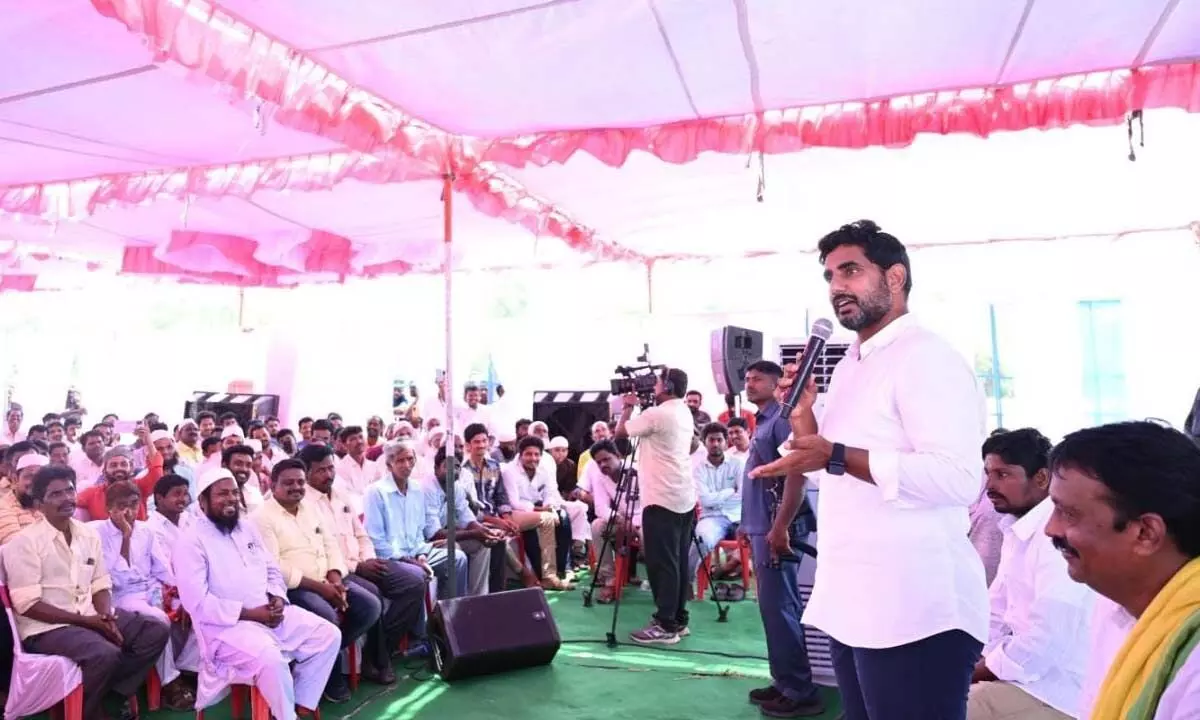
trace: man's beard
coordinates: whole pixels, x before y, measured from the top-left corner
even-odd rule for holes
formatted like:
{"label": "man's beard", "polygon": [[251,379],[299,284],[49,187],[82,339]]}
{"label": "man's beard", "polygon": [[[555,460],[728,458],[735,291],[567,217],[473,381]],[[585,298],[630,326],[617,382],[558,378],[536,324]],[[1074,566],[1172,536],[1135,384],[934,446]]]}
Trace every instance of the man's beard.
{"label": "man's beard", "polygon": [[114,474],[105,474],[105,484],[111,484],[126,481],[130,479],[130,474],[122,471],[120,471]]}
{"label": "man's beard", "polygon": [[32,510],[34,507],[34,499],[30,494],[20,493],[16,496],[21,507],[26,510]]}
{"label": "man's beard", "polygon": [[232,516],[226,516],[214,514],[211,507],[206,509],[206,515],[214,525],[218,527],[224,534],[231,534],[238,525],[240,518],[240,510],[235,504],[234,508],[235,512]]}
{"label": "man's beard", "polygon": [[[849,293],[840,294],[831,298],[831,302],[835,307],[835,313],[840,324],[847,329],[856,332],[875,325],[885,317],[891,309],[892,303],[892,295],[883,279],[866,297],[859,297]],[[855,312],[847,317],[836,311],[836,303],[842,299],[853,299],[857,307]]]}

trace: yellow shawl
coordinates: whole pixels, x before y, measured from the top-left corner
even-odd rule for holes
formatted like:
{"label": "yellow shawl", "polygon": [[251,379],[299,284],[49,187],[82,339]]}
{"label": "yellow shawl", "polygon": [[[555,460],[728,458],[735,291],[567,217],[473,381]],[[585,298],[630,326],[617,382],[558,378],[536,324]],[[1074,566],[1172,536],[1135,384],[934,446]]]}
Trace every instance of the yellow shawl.
{"label": "yellow shawl", "polygon": [[1091,720],[1152,720],[1163,692],[1200,640],[1200,557],[1185,565],[1156,596],[1138,620],[1110,666],[1091,715]]}

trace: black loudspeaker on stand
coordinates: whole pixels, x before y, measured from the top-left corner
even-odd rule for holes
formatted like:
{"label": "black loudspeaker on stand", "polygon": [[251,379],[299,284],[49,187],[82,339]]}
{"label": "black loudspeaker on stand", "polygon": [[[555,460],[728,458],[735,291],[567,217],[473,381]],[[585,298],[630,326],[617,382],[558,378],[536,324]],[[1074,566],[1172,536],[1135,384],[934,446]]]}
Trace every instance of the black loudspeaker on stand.
{"label": "black loudspeaker on stand", "polygon": [[432,647],[434,670],[448,681],[550,664],[561,647],[561,640],[543,590],[539,587],[511,591],[442,600],[437,603],[427,626]]}

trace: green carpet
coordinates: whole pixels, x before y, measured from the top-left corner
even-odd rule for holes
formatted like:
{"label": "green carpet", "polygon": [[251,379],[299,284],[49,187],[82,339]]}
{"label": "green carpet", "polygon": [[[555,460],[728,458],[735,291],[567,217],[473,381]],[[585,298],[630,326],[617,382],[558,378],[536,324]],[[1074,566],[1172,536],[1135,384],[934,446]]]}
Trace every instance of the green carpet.
{"label": "green carpet", "polygon": [[[511,713],[523,720],[595,720],[649,718],[657,720],[708,720],[712,718],[758,718],[761,713],[747,702],[747,691],[768,684],[763,631],[756,604],[751,600],[731,604],[727,623],[718,623],[712,601],[690,603],[692,635],[671,648],[607,647],[603,642],[611,622],[612,606],[583,607],[579,591],[548,595],[564,644],[552,665],[448,684],[437,678],[430,678],[423,666],[397,664],[398,684],[388,688],[362,683],[351,702],[338,706],[322,704],[322,720],[356,717],[407,720],[415,718],[454,717],[459,720],[488,720]],[[621,604],[617,639],[627,643],[629,633],[645,624],[654,609],[649,593],[630,587]],[[835,718],[841,709],[835,690],[825,690],[826,718]],[[206,720],[224,720],[231,715],[227,701],[205,712]],[[150,717],[183,719],[191,714],[159,712]],[[747,658],[724,657],[718,652]]]}

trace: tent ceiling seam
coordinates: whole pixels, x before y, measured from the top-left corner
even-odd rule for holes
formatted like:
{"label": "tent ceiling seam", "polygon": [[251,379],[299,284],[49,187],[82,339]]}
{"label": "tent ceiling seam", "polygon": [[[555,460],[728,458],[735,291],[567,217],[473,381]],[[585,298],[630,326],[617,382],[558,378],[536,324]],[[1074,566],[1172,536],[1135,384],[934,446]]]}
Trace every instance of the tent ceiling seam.
{"label": "tent ceiling seam", "polygon": [[304,53],[317,53],[365,46],[400,39],[419,36],[493,21],[532,12],[536,12],[561,5],[578,3],[583,0],[548,0],[542,3],[437,24],[366,38],[304,49]]}
{"label": "tent ceiling seam", "polygon": [[0,136],[0,141],[5,142],[75,155],[133,163],[153,167],[158,166],[154,162],[132,158],[83,150],[70,149],[46,143],[4,136]]}
{"label": "tent ceiling seam", "polygon": [[151,64],[112,73],[92,77],[48,87],[16,94],[0,98],[0,105],[9,104],[79,88],[134,76],[157,70],[157,66]]}
{"label": "tent ceiling seam", "polygon": [[308,226],[307,225],[261,205],[249,197],[238,197],[238,199],[249,205],[259,211],[267,215],[313,233],[315,229]]}
{"label": "tent ceiling seam", "polygon": [[1144,64],[1145,60],[1157,39],[1169,20],[1174,11],[1179,4],[1179,0],[1167,0],[1166,4],[1157,21],[1148,34],[1132,64],[1134,68],[1139,67]]}
{"label": "tent ceiling seam", "polygon": [[1025,7],[1012,36],[1003,61],[997,73],[994,81],[994,85],[1001,85],[1027,24],[1036,0],[1026,0]]}
{"label": "tent ceiling seam", "polygon": [[745,0],[732,0],[735,10],[738,32],[749,75],[750,94],[755,113],[762,113],[764,109],[760,84],[760,71],[750,32],[747,6]]}
{"label": "tent ceiling seam", "polygon": [[645,0],[654,18],[659,33],[677,78],[688,104],[696,118],[702,118],[684,75],[681,64],[671,42],[661,15],[654,0]]}
{"label": "tent ceiling seam", "polygon": [[170,161],[172,163],[194,163],[203,161],[197,158],[190,158],[162,153],[122,143],[106,140],[34,124],[0,118],[0,124],[4,124],[42,132],[112,149],[133,152]]}

